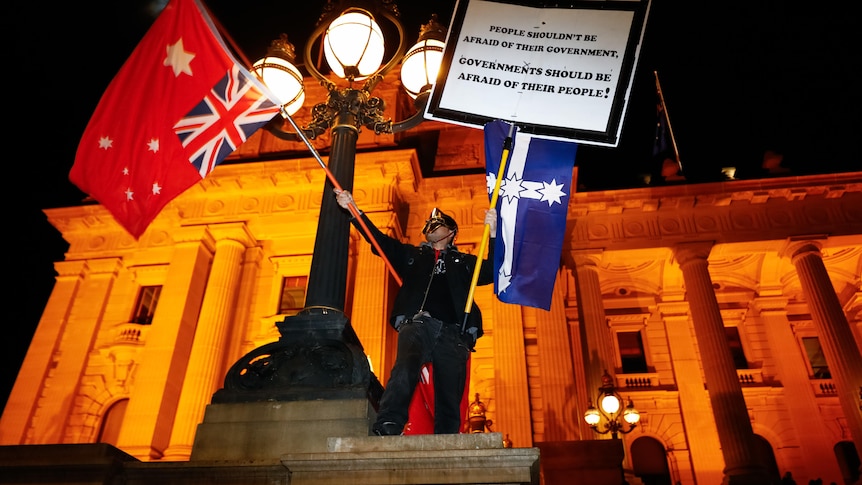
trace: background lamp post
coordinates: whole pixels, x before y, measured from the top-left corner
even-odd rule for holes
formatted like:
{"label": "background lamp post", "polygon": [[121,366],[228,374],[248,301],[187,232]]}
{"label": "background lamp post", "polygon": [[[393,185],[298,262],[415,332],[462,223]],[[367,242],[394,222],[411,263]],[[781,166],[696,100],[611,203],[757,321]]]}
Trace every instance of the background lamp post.
{"label": "background lamp post", "polygon": [[[445,31],[434,16],[421,30],[419,40],[406,57],[406,39],[397,7],[392,0],[351,0],[356,6],[346,6],[347,0],[329,0],[303,51],[305,70],[327,90],[326,99],[311,107],[311,121],[301,127],[292,119],[305,100],[303,78],[295,64],[295,49],[284,34],[272,43],[265,57],[253,64],[253,70],[284,104],[285,118],[277,117],[265,128],[280,139],[304,142],[327,172],[327,179],[323,187],[318,224],[303,310],[277,324],[281,336],[278,341],[254,349],[234,364],[225,378],[225,387],[213,395],[213,402],[342,398],[360,393],[374,400],[383,389],[372,374],[361,345],[344,313],[349,250],[350,216],[339,207],[333,193],[334,186],[352,191],[358,136],[363,127],[379,133],[395,133],[409,129],[422,122],[430,91],[439,68]],[[396,122],[384,117],[385,102],[371,93],[383,77],[403,60],[401,75],[406,89],[414,101],[416,112],[403,121]],[[327,166],[308,140],[315,138],[331,130],[331,144]],[[384,32],[393,32],[398,34],[398,45],[389,59],[385,60]],[[326,58],[330,75],[325,75],[313,60]],[[386,29],[382,29],[377,20],[387,20]]]}
{"label": "background lamp post", "polygon": [[[639,412],[634,407],[632,400],[628,399],[626,407],[622,409],[623,399],[616,390],[610,375],[605,371],[602,377],[602,385],[599,389],[599,395],[596,401],[597,406],[590,405],[584,415],[585,422],[597,433],[602,434],[611,433],[612,438],[617,439],[619,433],[627,434],[635,428],[640,418]],[[603,427],[599,430],[599,424],[603,417],[605,421]],[[629,425],[627,430],[622,420]]]}
{"label": "background lamp post", "polygon": [[486,418],[487,408],[485,405],[480,399],[480,394],[475,392],[475,400],[468,405],[468,416],[466,424],[465,422],[466,431],[470,433],[484,433],[486,430],[493,433],[492,429],[493,421]]}

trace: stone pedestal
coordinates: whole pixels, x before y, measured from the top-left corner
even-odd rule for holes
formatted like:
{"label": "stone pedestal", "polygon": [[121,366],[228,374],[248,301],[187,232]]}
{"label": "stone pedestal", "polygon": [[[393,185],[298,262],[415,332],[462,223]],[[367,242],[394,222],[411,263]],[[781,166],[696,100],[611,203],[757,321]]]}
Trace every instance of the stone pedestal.
{"label": "stone pedestal", "polygon": [[504,448],[501,433],[477,433],[473,434],[432,435],[350,438],[329,438],[327,453],[292,453],[282,456],[282,463],[289,472],[292,485],[326,485],[340,483],[348,483],[355,485],[428,483],[441,484],[508,484],[539,485],[539,450],[535,448]]}
{"label": "stone pedestal", "polygon": [[370,435],[370,428],[376,418],[376,413],[367,398],[357,399],[327,399],[304,401],[271,401],[243,403],[212,404],[208,406],[202,423],[198,427],[189,461],[226,460],[252,460],[260,462],[278,463],[281,456],[287,453],[304,453],[325,452],[329,450],[328,438],[333,436],[366,437]]}
{"label": "stone pedestal", "polygon": [[[288,477],[291,485],[353,484],[357,485],[422,483],[457,484],[539,484],[539,450],[535,448],[504,448],[501,433],[481,433],[448,435],[368,436],[376,415],[368,399],[326,399],[307,401],[278,401],[212,404],[208,406],[203,422],[199,425],[191,457],[187,464],[152,464],[142,467],[132,467],[137,483],[157,483],[166,485],[175,477],[186,477],[187,467],[220,477],[219,482],[230,483],[229,476],[236,476],[238,481],[245,473],[271,475],[281,465],[283,478]],[[267,470],[248,470],[250,464]],[[235,465],[245,468],[245,472],[234,470]]]}

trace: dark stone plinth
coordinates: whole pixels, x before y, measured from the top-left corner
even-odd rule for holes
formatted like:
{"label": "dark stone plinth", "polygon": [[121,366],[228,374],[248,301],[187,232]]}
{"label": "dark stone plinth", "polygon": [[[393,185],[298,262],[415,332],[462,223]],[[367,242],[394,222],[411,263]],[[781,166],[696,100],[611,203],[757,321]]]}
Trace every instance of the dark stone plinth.
{"label": "dark stone plinth", "polygon": [[226,375],[224,387],[214,394],[212,403],[230,403],[268,401],[291,401],[300,400],[368,398],[376,410],[383,387],[372,373],[361,343],[345,315],[339,311],[308,309],[295,316],[289,317],[277,324],[281,335],[278,341],[254,349],[235,363]]}
{"label": "dark stone plinth", "polygon": [[100,484],[117,483],[118,477],[122,476],[124,463],[139,463],[137,459],[110,445],[102,443],[94,444],[64,444],[9,446],[0,446],[0,483],[43,484]]}
{"label": "dark stone plinth", "polygon": [[545,484],[579,484],[602,485],[618,485],[624,482],[622,463],[624,458],[624,452],[622,441],[618,439],[609,440],[592,440],[545,442],[539,442],[535,444],[541,452],[541,466]]}

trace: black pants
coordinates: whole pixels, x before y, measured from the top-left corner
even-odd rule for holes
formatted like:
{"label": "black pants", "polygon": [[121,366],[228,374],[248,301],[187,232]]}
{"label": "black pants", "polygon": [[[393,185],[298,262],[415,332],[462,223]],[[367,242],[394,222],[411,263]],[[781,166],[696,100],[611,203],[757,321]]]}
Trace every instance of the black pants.
{"label": "black pants", "polygon": [[463,341],[458,324],[444,324],[438,320],[427,316],[406,321],[399,327],[397,355],[395,363],[380,402],[377,423],[393,422],[403,427],[407,423],[409,406],[415,389],[418,384],[421,367],[427,362],[431,362],[433,367],[435,434],[454,434],[460,432],[461,419],[460,406],[467,379],[467,371],[466,366],[470,351]]}

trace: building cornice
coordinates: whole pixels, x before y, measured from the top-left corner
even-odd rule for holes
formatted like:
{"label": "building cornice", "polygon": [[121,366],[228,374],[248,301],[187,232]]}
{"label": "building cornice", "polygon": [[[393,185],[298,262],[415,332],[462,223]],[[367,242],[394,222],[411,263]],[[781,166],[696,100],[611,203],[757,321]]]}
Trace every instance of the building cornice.
{"label": "building cornice", "polygon": [[634,249],[657,246],[669,246],[688,241],[712,241],[716,244],[760,240],[780,240],[800,235],[816,233],[831,236],[858,234],[862,229],[862,172],[818,175],[670,186],[573,194],[569,205],[567,250],[592,249]]}

